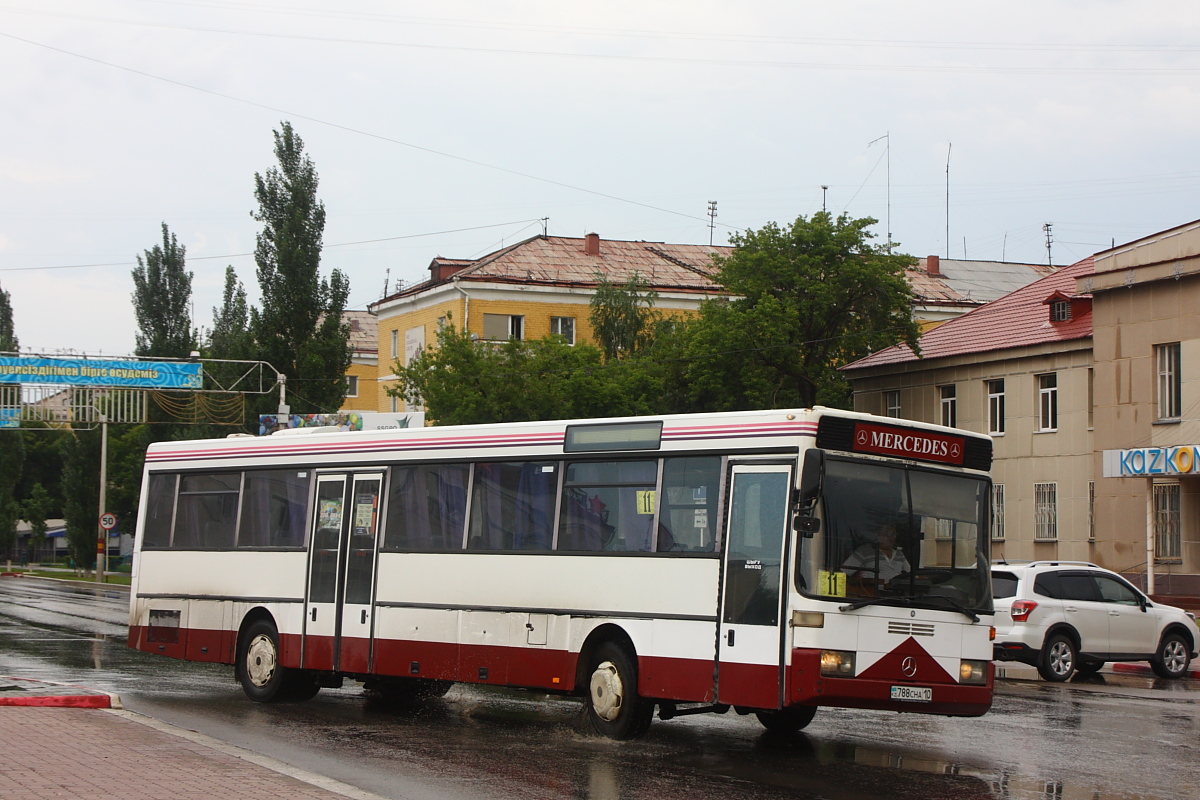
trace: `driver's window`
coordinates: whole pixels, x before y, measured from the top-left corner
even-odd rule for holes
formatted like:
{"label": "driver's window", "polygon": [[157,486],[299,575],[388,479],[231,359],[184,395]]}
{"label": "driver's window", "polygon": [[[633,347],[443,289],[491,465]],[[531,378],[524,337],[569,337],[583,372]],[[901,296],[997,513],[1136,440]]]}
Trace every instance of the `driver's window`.
{"label": "driver's window", "polygon": [[1130,587],[1107,576],[1099,575],[1093,575],[1099,589],[1104,602],[1135,606],[1140,605],[1139,598]]}

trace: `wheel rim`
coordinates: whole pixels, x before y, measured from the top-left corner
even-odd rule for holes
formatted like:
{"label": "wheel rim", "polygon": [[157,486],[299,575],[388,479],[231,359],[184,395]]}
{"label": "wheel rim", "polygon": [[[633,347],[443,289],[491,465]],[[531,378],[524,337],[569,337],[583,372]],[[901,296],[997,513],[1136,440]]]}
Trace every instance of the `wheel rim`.
{"label": "wheel rim", "polygon": [[1176,674],[1182,672],[1186,667],[1188,658],[1188,654],[1183,643],[1177,640],[1171,640],[1165,646],[1163,652],[1163,662],[1166,669],[1169,673]]}
{"label": "wheel rim", "polygon": [[605,661],[598,665],[592,675],[590,683],[590,696],[592,708],[598,717],[608,722],[614,722],[619,715],[623,704],[624,694],[623,682],[615,665],[610,661]]}
{"label": "wheel rim", "polygon": [[264,634],[259,634],[252,639],[247,649],[246,656],[246,671],[251,683],[257,687],[264,687],[270,682],[276,670],[277,664],[277,657],[275,645],[272,639]]}
{"label": "wheel rim", "polygon": [[1050,650],[1049,657],[1049,665],[1052,672],[1058,676],[1064,676],[1070,673],[1073,667],[1073,655],[1070,646],[1066,643],[1061,641],[1053,644]]}

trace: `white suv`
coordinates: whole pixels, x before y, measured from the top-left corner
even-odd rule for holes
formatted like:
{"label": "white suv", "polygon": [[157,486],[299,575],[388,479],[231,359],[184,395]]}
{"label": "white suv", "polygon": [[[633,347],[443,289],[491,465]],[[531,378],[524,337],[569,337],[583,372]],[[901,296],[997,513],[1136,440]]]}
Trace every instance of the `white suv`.
{"label": "white suv", "polygon": [[1075,672],[1088,673],[1097,671],[1108,661],[1149,661],[1155,673],[1164,678],[1179,678],[1186,675],[1200,635],[1194,615],[1175,607],[1156,604],[1115,573],[1090,563],[1062,561],[1012,562],[999,561],[992,565],[996,634],[993,658],[998,661],[1019,661],[1035,666],[1046,681],[1067,681]]}

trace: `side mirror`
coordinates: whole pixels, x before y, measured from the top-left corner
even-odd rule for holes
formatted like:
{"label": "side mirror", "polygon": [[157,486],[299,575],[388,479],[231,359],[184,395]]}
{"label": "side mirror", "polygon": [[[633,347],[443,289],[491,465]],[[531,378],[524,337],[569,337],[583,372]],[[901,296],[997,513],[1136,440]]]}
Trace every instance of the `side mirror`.
{"label": "side mirror", "polygon": [[817,501],[821,493],[824,471],[824,450],[814,449],[806,450],[802,470],[798,501],[801,507],[809,507]]}
{"label": "side mirror", "polygon": [[810,516],[796,516],[793,520],[793,528],[805,538],[811,538],[821,530],[821,519]]}

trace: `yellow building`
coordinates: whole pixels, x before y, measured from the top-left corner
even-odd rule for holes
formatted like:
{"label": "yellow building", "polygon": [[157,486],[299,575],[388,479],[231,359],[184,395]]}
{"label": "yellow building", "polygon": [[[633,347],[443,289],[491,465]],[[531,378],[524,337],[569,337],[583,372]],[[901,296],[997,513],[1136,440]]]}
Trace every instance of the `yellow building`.
{"label": "yellow building", "polygon": [[342,318],[350,327],[350,345],[352,349],[352,360],[346,374],[347,388],[346,397],[339,412],[370,412],[379,411],[378,371],[378,327],[375,315],[369,311],[345,311]]}
{"label": "yellow building", "polygon": [[378,362],[377,411],[404,411],[404,402],[386,393],[394,383],[393,364],[405,364],[424,347],[435,343],[439,325],[449,321],[484,340],[539,339],[553,333],[563,336],[570,342],[594,343],[588,308],[601,275],[613,284],[625,284],[635,272],[658,294],[655,308],[667,315],[693,314],[704,300],[722,294],[722,290],[713,280],[713,254],[729,255],[733,248],[637,241],[603,240],[595,233],[582,238],[536,236],[474,260],[435,258],[429,266],[429,280],[407,287],[368,306],[378,319]]}

